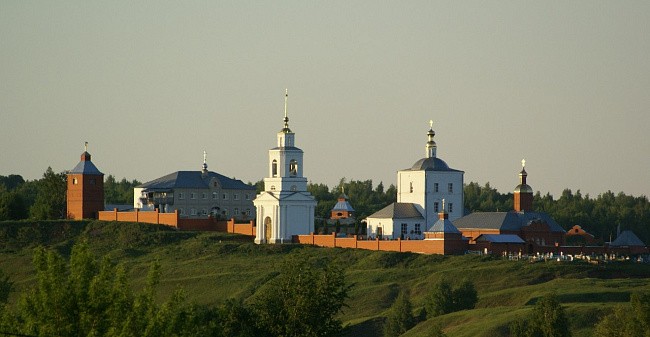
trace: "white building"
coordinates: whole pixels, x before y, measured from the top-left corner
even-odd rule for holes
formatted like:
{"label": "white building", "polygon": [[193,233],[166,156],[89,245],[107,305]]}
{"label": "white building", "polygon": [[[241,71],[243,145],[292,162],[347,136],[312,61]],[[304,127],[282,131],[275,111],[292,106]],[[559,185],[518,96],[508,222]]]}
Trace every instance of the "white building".
{"label": "white building", "polygon": [[367,217],[368,235],[396,238],[422,239],[424,231],[433,226],[438,220],[438,213],[442,211],[443,199],[445,200],[445,209],[450,221],[462,217],[464,212],[463,179],[464,172],[450,168],[445,161],[437,157],[437,146],[434,140],[435,133],[432,128],[431,122],[426,148],[426,156],[418,161],[410,168],[398,171],[397,176],[397,202]]}
{"label": "white building", "polygon": [[256,234],[255,243],[290,243],[293,235],[308,234],[314,231],[314,218],[316,203],[315,199],[307,190],[307,180],[303,175],[303,151],[295,146],[295,134],[289,130],[287,112],[287,100],[288,96],[285,92],[285,108],[284,127],[277,135],[277,147],[270,149],[268,162],[269,166],[268,177],[264,179],[264,189],[253,202],[257,211]]}

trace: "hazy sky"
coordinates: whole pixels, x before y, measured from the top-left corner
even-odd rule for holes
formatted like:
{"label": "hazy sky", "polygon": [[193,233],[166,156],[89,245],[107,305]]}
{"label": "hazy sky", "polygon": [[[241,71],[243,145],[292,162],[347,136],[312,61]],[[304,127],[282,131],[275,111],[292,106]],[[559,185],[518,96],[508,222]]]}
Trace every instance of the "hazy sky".
{"label": "hazy sky", "polygon": [[595,196],[608,190],[636,195],[649,195],[650,181],[650,1],[139,1],[0,1],[0,175],[20,174],[27,179],[39,178],[49,165],[58,172],[74,168],[87,140],[94,164],[105,174],[147,181],[178,170],[200,170],[204,150],[208,152],[209,169],[247,182],[262,179],[267,173],[268,149],[273,147],[282,124],[285,87],[289,89],[289,118],[298,146],[305,151],[304,175],[312,182],[334,186],[343,177],[395,184],[397,173],[424,156],[428,120],[433,119],[439,156],[452,167],[465,171],[465,182],[489,183],[503,193],[517,186],[521,158],[526,158],[529,184],[536,190],[558,197],[565,186]]}

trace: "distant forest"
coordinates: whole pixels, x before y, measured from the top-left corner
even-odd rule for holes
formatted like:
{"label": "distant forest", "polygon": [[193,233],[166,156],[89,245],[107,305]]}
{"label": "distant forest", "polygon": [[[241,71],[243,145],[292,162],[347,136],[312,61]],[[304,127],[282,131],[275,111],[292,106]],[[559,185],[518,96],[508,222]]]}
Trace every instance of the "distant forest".
{"label": "distant forest", "polygon": [[[618,230],[631,230],[648,245],[650,241],[650,203],[647,196],[634,196],[608,191],[593,197],[566,188],[557,199],[549,193],[542,195],[538,192],[534,196],[533,210],[547,212],[566,230],[577,224],[602,242],[606,242],[615,237]],[[41,179],[28,181],[19,175],[0,176],[0,221],[28,219],[42,220],[63,218],[66,214],[65,192],[66,188],[66,177],[64,173],[56,173],[49,167]],[[330,187],[324,184],[309,183],[308,190],[317,199],[316,218],[327,219],[343,190],[356,211],[357,219],[362,219],[395,201],[397,192],[396,187],[392,184],[386,188],[381,182],[374,187],[372,180],[347,180],[343,178],[336,186]],[[483,186],[475,182],[470,182],[464,186],[465,200],[465,213],[478,212],[508,211],[513,209],[513,193],[501,193],[487,183]],[[124,178],[119,181],[111,174],[105,177],[105,204],[133,204],[133,187],[142,183]],[[263,181],[248,184],[256,187],[259,193],[263,187]]]}

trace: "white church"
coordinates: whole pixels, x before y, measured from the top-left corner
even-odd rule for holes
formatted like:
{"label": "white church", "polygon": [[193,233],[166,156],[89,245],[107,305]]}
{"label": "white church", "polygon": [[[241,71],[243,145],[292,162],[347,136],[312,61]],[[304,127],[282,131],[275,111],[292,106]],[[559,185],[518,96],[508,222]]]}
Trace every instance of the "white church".
{"label": "white church", "polygon": [[303,175],[303,151],[295,145],[295,135],[289,128],[287,112],[287,103],[288,95],[285,91],[284,127],[277,135],[277,146],[269,150],[268,168],[268,177],[264,179],[264,189],[253,202],[256,208],[256,234],[255,243],[267,243],[272,244],[291,243],[293,235],[308,234],[314,230],[314,220],[315,208],[317,203],[314,198],[307,190],[307,180]]}
{"label": "white church", "polygon": [[433,122],[430,122],[430,128],[427,134],[428,138],[426,145],[426,156],[418,161],[410,168],[398,171],[397,176],[397,198],[396,202],[371,215],[367,219],[367,232],[369,236],[395,239],[400,238],[407,239],[424,239],[423,233],[429,230],[438,220],[438,213],[443,210],[448,214],[449,220],[453,221],[463,216],[464,211],[463,200],[463,171],[450,168],[445,161],[437,157],[437,146],[434,140]]}

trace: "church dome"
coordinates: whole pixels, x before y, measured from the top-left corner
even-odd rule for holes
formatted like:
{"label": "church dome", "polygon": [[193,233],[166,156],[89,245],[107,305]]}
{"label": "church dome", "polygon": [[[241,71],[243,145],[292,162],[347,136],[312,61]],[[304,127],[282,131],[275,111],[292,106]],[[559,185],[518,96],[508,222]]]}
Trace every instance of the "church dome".
{"label": "church dome", "polygon": [[533,188],[526,184],[520,184],[515,188],[514,192],[517,193],[533,193]]}
{"label": "church dome", "polygon": [[446,171],[450,170],[450,169],[446,162],[436,157],[430,157],[428,158],[423,158],[419,160],[412,166],[411,170],[437,171]]}

